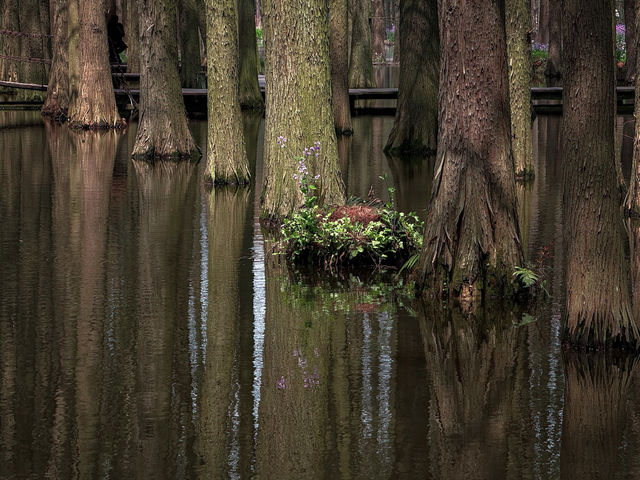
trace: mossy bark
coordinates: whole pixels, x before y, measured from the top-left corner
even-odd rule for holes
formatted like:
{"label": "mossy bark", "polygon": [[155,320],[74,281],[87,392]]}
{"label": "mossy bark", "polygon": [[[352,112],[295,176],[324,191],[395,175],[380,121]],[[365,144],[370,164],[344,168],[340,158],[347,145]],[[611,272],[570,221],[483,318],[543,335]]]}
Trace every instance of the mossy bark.
{"label": "mossy bark", "polygon": [[104,0],[82,0],[73,5],[74,0],[70,0],[69,32],[70,38],[69,49],[70,75],[70,92],[69,119],[71,126],[79,128],[118,128],[123,125],[116,106],[111,76],[111,70],[109,60]]}
{"label": "mossy bark", "polygon": [[351,0],[349,3],[351,18],[351,39],[349,73],[349,88],[372,88],[376,86],[373,70],[372,56],[372,43],[371,32],[369,24],[370,10],[370,0]]}
{"label": "mossy bark", "polygon": [[43,116],[50,117],[58,121],[66,121],[69,104],[69,77],[68,54],[68,33],[67,10],[67,1],[63,0],[51,0],[51,9],[53,44],[53,57],[49,75],[49,80],[47,90],[47,95],[43,106],[41,112]]}
{"label": "mossy bark", "polygon": [[205,78],[202,72],[201,51],[198,24],[199,26],[198,16],[205,14],[198,0],[178,0],[178,13],[181,39],[180,48],[181,67],[180,71],[181,85],[185,88],[205,88],[206,84]]}
{"label": "mossy bark", "polygon": [[207,23],[208,81],[207,99],[208,105],[208,165],[207,174],[215,184],[245,184],[249,182],[250,175],[243,133],[242,117],[238,95],[238,37],[236,4],[235,0],[207,0]]}
{"label": "mossy bark", "polygon": [[256,37],[255,14],[256,10],[255,5],[255,0],[237,0],[238,9],[239,67],[239,92],[240,104],[242,108],[264,110],[264,100],[258,84],[258,59]]}
{"label": "mossy bark", "polygon": [[143,158],[190,157],[197,149],[188,126],[177,67],[177,56],[175,6],[173,0],[154,1],[150,0],[139,0],[139,29],[141,33],[141,67],[140,90],[140,120],[133,152],[134,157]]}
{"label": "mossy bark", "polygon": [[125,32],[125,42],[127,45],[127,72],[132,73],[140,73],[140,40],[139,29],[138,0],[122,0],[123,10],[123,25]]}
{"label": "mossy bark", "polygon": [[[298,162],[293,156],[301,156],[304,148],[313,146],[315,142],[320,142],[320,150],[317,158],[312,154],[306,161],[306,165],[311,176],[320,175],[315,182],[318,187],[317,193],[321,204],[338,204],[344,201],[344,185],[340,175],[332,108],[329,63],[328,13],[323,0],[304,0],[298,6],[284,0],[265,0],[263,4],[263,18],[266,37],[266,107],[264,156],[266,172],[262,203],[262,216],[274,220],[281,219],[302,205],[303,197],[296,179],[292,176],[297,172]],[[286,148],[282,148],[276,141],[279,136],[288,137]],[[288,42],[281,42],[282,35],[287,35]]]}
{"label": "mossy bark", "polygon": [[566,287],[565,342],[584,347],[607,347],[615,344],[635,346],[640,333],[631,311],[630,271],[624,248],[625,235],[619,207],[620,197],[614,164],[615,75],[611,56],[613,49],[613,0],[563,0],[564,84],[563,101],[562,143],[564,174],[564,188],[565,248],[567,260]]}
{"label": "mossy bark", "polygon": [[529,40],[530,20],[530,0],[505,0],[505,7],[507,48],[509,83],[509,93],[511,117],[511,133],[514,163],[516,176],[526,179],[532,178],[534,174],[531,129],[531,95],[530,91],[532,75],[531,45]]}
{"label": "mossy bark", "polygon": [[348,0],[330,0],[329,4],[330,22],[330,52],[332,99],[335,127],[338,134],[349,134],[353,132],[351,117],[348,87]]}
{"label": "mossy bark", "polygon": [[385,149],[394,154],[431,153],[436,152],[438,127],[439,42],[437,0],[403,0],[400,6],[400,27],[406,34],[402,36],[402,44],[403,58],[399,81],[398,102],[394,124]]}
{"label": "mossy bark", "polygon": [[[443,0],[440,11],[440,53],[439,132],[435,174],[418,273],[424,291],[433,295],[454,297],[474,307],[492,285],[501,290],[508,289],[514,266],[524,263],[519,233],[514,171],[510,137],[505,35],[502,1]],[[459,32],[465,32],[465,42],[460,41]]]}

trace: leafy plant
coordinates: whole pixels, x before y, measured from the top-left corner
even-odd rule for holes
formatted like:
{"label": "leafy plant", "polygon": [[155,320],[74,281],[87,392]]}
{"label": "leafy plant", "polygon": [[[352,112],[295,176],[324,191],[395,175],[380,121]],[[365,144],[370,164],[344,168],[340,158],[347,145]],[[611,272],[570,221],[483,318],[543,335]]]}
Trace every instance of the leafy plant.
{"label": "leafy plant", "polygon": [[523,287],[528,289],[533,287],[537,287],[545,293],[547,297],[551,297],[549,293],[546,289],[546,281],[540,279],[539,275],[529,268],[516,266],[513,275],[521,284]]}

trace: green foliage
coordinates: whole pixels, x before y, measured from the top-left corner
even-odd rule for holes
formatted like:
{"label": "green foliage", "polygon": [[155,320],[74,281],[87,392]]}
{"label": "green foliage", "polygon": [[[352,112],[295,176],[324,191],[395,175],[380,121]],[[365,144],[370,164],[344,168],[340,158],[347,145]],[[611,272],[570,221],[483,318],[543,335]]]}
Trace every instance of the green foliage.
{"label": "green foliage", "polygon": [[256,38],[259,46],[261,46],[263,41],[263,33],[262,28],[260,28],[256,27]]}
{"label": "green foliage", "polygon": [[516,279],[523,287],[527,289],[534,288],[538,288],[543,291],[548,298],[550,296],[546,288],[546,281],[540,279],[539,275],[529,268],[516,266],[513,275]]}
{"label": "green foliage", "polygon": [[514,321],[514,326],[517,328],[522,327],[528,325],[537,321],[537,317],[535,317],[526,312],[522,314],[522,318],[521,321],[516,323]]}

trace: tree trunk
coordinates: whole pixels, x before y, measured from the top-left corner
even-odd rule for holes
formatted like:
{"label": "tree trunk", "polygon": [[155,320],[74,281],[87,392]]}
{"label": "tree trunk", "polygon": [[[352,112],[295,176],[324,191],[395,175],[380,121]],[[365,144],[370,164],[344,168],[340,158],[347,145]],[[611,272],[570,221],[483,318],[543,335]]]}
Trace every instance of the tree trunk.
{"label": "tree trunk", "polygon": [[384,63],[386,60],[385,46],[384,42],[385,38],[385,25],[384,12],[382,0],[371,0],[372,9],[371,22],[372,40],[373,58],[375,58],[377,63]]}
{"label": "tree trunk", "polygon": [[436,151],[438,127],[438,114],[439,48],[437,0],[402,0],[400,13],[401,29],[406,33],[402,38],[403,59],[399,82],[398,104],[395,121],[385,149],[394,153],[405,154]]}
{"label": "tree trunk", "polygon": [[636,18],[637,0],[624,0],[625,32],[626,53],[625,74],[625,79],[628,84],[634,84],[637,69],[636,58],[637,47],[636,36],[636,31],[637,23]]}
{"label": "tree trunk", "polygon": [[[625,201],[625,209],[636,216],[640,216],[640,121],[635,121],[635,131],[633,147],[633,155],[629,187]],[[640,22],[640,8],[636,8],[633,15],[628,23],[636,23]],[[635,98],[640,100],[640,78],[635,77]],[[634,101],[634,117],[640,120],[640,101]],[[634,56],[635,65],[632,67],[637,71],[638,69],[638,63],[640,60],[640,56]],[[636,36],[634,41],[636,42],[635,47],[638,48],[638,37]]]}
{"label": "tree trunk", "polygon": [[373,70],[372,57],[371,32],[369,23],[370,9],[370,0],[350,0],[350,6],[351,20],[352,24],[350,60],[349,71],[349,88],[372,88],[376,86]]}
{"label": "tree trunk", "polygon": [[[422,285],[437,295],[454,297],[470,307],[493,286],[505,290],[515,266],[524,263],[519,237],[514,169],[510,137],[505,35],[503,3],[498,0],[442,0],[440,11],[440,66],[439,129],[436,168],[419,269]],[[465,32],[463,43],[460,32]]]}
{"label": "tree trunk", "polygon": [[348,86],[348,0],[330,0],[329,4],[330,22],[330,49],[332,100],[335,126],[337,134],[352,134],[352,127]]}
{"label": "tree trunk", "polygon": [[615,90],[614,64],[611,57],[613,51],[612,0],[563,0],[564,87],[563,100],[562,144],[564,171],[565,250],[567,254],[566,291],[566,341],[573,345],[593,347],[608,346],[613,344],[634,345],[638,339],[639,331],[631,311],[629,267],[624,248],[624,233],[619,207],[620,202],[615,167],[614,136]]}
{"label": "tree trunk", "polygon": [[69,104],[69,80],[68,57],[68,34],[67,11],[67,0],[51,0],[51,11],[53,42],[53,58],[50,70],[47,92],[47,96],[41,111],[42,115],[50,117],[60,122],[66,121]]}
{"label": "tree trunk", "polygon": [[215,184],[245,184],[249,182],[250,175],[243,133],[242,117],[238,95],[238,37],[236,4],[235,0],[207,0],[207,34],[208,104],[208,174]]}
{"label": "tree trunk", "polygon": [[394,56],[393,58],[394,62],[399,63],[401,58],[400,39],[401,28],[400,27],[400,0],[391,0],[395,2],[395,9],[394,7],[395,14],[394,23],[395,27],[394,40]]}
{"label": "tree trunk", "polygon": [[507,51],[509,70],[509,94],[511,113],[511,128],[513,155],[516,175],[526,179],[534,176],[531,131],[531,95],[530,91],[532,75],[531,45],[529,39],[530,0],[505,0]]}
{"label": "tree trunk", "polygon": [[181,64],[180,75],[182,88],[205,88],[206,84],[202,71],[201,51],[198,24],[199,26],[198,18],[203,12],[199,11],[197,1],[195,0],[178,0],[178,12],[180,28],[181,47],[180,54]]}
{"label": "tree trunk", "polygon": [[264,109],[264,100],[258,84],[258,68],[257,64],[258,60],[256,37],[255,14],[255,0],[238,0],[238,11],[239,19],[238,23],[239,55],[240,66],[239,75],[239,92],[240,104],[243,108],[252,109]]}
{"label": "tree trunk", "polygon": [[139,28],[141,35],[140,121],[133,152],[133,157],[190,157],[197,149],[188,126],[177,67],[177,55],[175,9],[174,0],[140,0],[138,4],[139,8]]}
{"label": "tree trunk", "polygon": [[[316,182],[320,204],[336,204],[344,201],[344,185],[340,176],[332,108],[329,63],[328,13],[323,0],[304,0],[299,4],[293,5],[287,0],[263,0],[263,18],[266,35],[266,57],[265,66],[266,76],[265,159],[266,173],[262,206],[264,217],[277,220],[289,214],[301,205],[304,200],[295,176],[299,163],[293,156],[301,156],[305,147],[312,147],[315,142],[320,142],[319,156],[311,155],[305,162],[311,177],[319,176]],[[279,135],[288,139],[284,149],[277,142]],[[287,36],[288,42],[281,41],[283,35]]]}
{"label": "tree trunk", "polygon": [[127,45],[127,72],[132,73],[140,73],[140,44],[138,8],[138,0],[123,0],[123,24],[125,32],[125,42]]}
{"label": "tree trunk", "polygon": [[549,86],[557,86],[561,77],[562,45],[561,21],[563,13],[562,12],[561,0],[549,0],[549,21],[548,30],[549,46],[547,62],[545,70],[545,77]]}
{"label": "tree trunk", "polygon": [[[40,16],[40,2],[37,0],[20,0],[19,5],[19,23],[21,32],[31,34],[35,34],[37,36],[22,37],[20,43],[20,56],[24,58],[39,59],[45,60],[48,58],[46,46],[49,40],[41,34],[48,34],[48,28],[43,28]],[[22,81],[30,83],[41,84],[47,84],[47,73],[44,61],[34,61],[30,62],[24,62],[21,68],[22,72]],[[45,97],[42,92],[23,91],[18,96],[24,98]]]}
{"label": "tree trunk", "polygon": [[[20,31],[19,9],[17,0],[5,0],[3,3],[3,8],[0,14],[0,20],[3,28],[12,31]],[[20,77],[20,62],[4,58],[0,61],[0,78],[7,81],[18,82],[22,80]],[[3,56],[12,57],[20,57],[21,53],[21,38],[17,37],[0,36],[1,50]]]}
{"label": "tree trunk", "polygon": [[[104,0],[82,0],[76,3],[77,18],[74,14],[69,16],[70,42],[69,60],[70,64],[70,96],[69,115],[71,126],[79,128],[118,128],[122,126],[121,118],[116,107],[109,60]],[[78,34],[77,48],[71,37]],[[72,74],[74,66],[77,70],[78,77]]]}

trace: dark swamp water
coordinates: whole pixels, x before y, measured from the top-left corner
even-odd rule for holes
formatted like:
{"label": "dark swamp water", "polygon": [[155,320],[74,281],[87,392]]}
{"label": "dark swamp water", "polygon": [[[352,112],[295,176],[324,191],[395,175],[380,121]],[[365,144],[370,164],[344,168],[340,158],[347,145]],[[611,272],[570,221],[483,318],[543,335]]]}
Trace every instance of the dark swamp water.
{"label": "dark swamp water", "polygon": [[[561,169],[557,153],[560,116],[539,116],[534,123],[534,148],[538,163],[534,186],[520,191],[522,236],[528,258],[546,268],[551,299],[535,312],[537,321],[516,328],[519,318],[508,312],[493,313],[485,322],[438,316],[417,305],[408,308],[368,278],[312,283],[288,276],[265,244],[257,220],[258,195],[255,190],[206,192],[202,180],[205,162],[151,166],[129,160],[135,134],[133,126],[124,135],[75,133],[42,124],[38,112],[0,112],[0,478],[112,478],[259,478],[276,479],[331,478],[527,479],[584,478],[640,478],[640,372],[632,359],[562,353],[559,342],[563,285],[562,260]],[[382,198],[386,188],[378,177],[385,173],[397,190],[399,207],[424,214],[433,163],[426,159],[404,162],[386,158],[381,150],[393,122],[393,117],[356,117],[354,137],[341,143],[342,167],[350,195],[365,197],[371,185]],[[261,173],[261,120],[247,118],[245,128],[258,183]],[[199,145],[205,145],[206,123],[191,122]],[[620,128],[632,135],[633,123],[621,118]],[[630,141],[622,142],[622,156],[629,158]]]}

